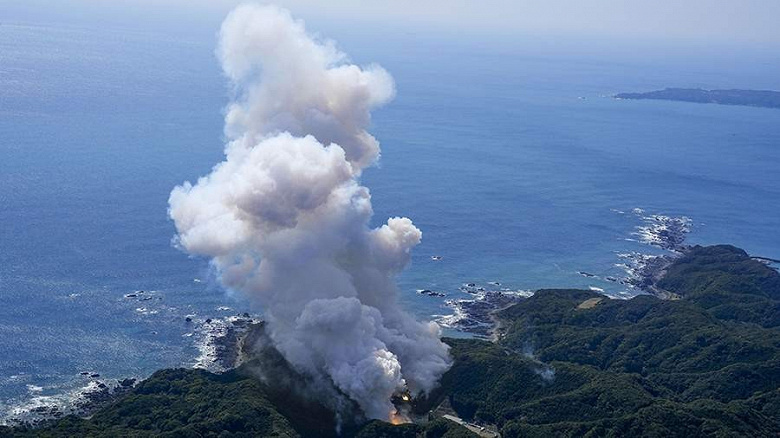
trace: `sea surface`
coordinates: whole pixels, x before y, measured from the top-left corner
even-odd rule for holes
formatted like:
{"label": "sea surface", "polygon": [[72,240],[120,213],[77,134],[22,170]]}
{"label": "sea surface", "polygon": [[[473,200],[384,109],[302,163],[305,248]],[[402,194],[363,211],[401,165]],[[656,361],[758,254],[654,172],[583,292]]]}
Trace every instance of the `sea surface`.
{"label": "sea surface", "polygon": [[[398,214],[410,217],[423,232],[423,241],[399,282],[403,306],[423,319],[451,313],[444,300],[462,297],[462,284],[496,282],[511,290],[562,287],[597,288],[615,296],[637,293],[604,277],[622,275],[618,253],[659,251],[637,241],[636,229],[650,213],[691,218],[690,244],[732,243],[755,255],[780,259],[780,110],[656,101],[621,101],[610,98],[613,93],[675,87],[780,89],[780,58],[748,50],[725,53],[652,47],[642,52],[609,47],[539,45],[519,37],[490,40],[428,39],[421,33],[371,37],[335,30],[332,34],[357,63],[378,62],[392,73],[397,83],[398,98],[374,114],[372,131],[384,146],[380,164],[366,172],[362,182],[371,189],[377,225]],[[0,26],[0,418],[89,384],[89,372],[106,378],[143,377],[162,367],[194,365],[199,360],[203,320],[259,310],[218,286],[205,260],[190,257],[171,246],[174,227],[167,217],[167,197],[175,185],[207,173],[222,157],[222,110],[230,95],[214,55],[215,30],[187,35],[4,21]],[[442,293],[445,297],[417,294],[419,288]]]}

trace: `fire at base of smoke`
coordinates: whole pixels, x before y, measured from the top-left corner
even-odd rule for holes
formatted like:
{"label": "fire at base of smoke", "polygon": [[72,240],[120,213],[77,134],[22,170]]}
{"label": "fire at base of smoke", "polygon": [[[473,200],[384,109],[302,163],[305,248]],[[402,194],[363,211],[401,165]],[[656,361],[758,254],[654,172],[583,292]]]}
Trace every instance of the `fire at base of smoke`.
{"label": "fire at base of smoke", "polygon": [[408,390],[415,394],[430,391],[451,363],[446,345],[440,341],[440,329],[433,323],[418,322],[399,307],[394,277],[409,263],[410,252],[423,235],[408,218],[391,218],[381,228],[369,228],[372,211],[369,191],[357,181],[363,170],[379,158],[379,142],[366,131],[372,109],[392,99],[395,89],[390,75],[378,65],[362,68],[348,63],[332,42],[316,40],[285,10],[268,6],[243,5],[232,12],[224,22],[220,34],[219,57],[236,95],[226,111],[226,159],[193,185],[188,182],[172,190],[169,213],[177,228],[177,244],[185,251],[210,258],[224,286],[244,294],[266,313],[269,337],[291,366],[316,382],[327,382],[358,404],[369,418],[391,419],[395,412],[391,396]]}

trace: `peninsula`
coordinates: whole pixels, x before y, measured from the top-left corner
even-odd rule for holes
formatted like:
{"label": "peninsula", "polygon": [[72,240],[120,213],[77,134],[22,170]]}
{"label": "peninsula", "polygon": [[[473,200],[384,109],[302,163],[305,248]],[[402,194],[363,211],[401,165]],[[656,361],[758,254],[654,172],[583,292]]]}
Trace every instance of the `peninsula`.
{"label": "peninsula", "polygon": [[661,90],[638,93],[620,93],[613,96],[618,99],[632,99],[636,100],[643,99],[678,101],[697,103],[711,103],[715,104],[748,106],[770,108],[780,108],[780,92],[776,91],[762,90],[743,90],[739,89],[717,90],[713,90],[682,88],[668,88]]}
{"label": "peninsula", "polygon": [[[662,276],[653,281],[654,291],[665,290],[672,300],[644,294],[628,300],[608,299],[590,290],[544,289],[495,314],[500,324],[493,342],[477,339],[447,339],[455,363],[430,395],[398,403],[414,423],[395,425],[378,421],[362,422],[359,415],[342,417],[340,424],[331,408],[314,399],[296,395],[295,382],[306,378],[297,374],[268,343],[248,340],[243,348],[252,348],[250,362],[220,374],[184,369],[159,371],[89,418],[70,416],[37,427],[21,424],[14,428],[0,428],[0,435],[12,437],[210,436],[361,437],[446,437],[651,436],[684,437],[723,436],[777,437],[780,426],[780,273],[734,246],[690,247],[667,266]],[[277,378],[258,378],[258,374]]]}

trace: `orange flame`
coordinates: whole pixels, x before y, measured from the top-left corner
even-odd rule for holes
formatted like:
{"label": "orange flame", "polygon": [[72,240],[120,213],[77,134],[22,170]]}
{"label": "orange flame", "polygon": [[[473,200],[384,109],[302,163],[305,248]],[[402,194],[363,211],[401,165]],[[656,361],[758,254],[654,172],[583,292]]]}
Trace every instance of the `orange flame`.
{"label": "orange flame", "polygon": [[390,424],[397,425],[409,423],[412,421],[409,418],[402,414],[397,410],[394,410],[394,411],[390,413],[389,420]]}

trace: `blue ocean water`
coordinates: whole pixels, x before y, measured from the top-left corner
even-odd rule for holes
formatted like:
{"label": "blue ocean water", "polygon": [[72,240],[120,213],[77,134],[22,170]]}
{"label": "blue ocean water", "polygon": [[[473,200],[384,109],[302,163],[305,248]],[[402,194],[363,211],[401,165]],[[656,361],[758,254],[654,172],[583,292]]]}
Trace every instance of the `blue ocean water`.
{"label": "blue ocean water", "polygon": [[[692,244],[733,243],[756,255],[780,258],[780,110],[648,101],[619,101],[606,97],[618,92],[683,87],[780,89],[780,60],[758,54],[689,53],[661,48],[652,53],[550,50],[505,40],[502,44],[429,40],[413,34],[376,42],[334,35],[357,62],[379,62],[395,76],[398,92],[397,100],[375,113],[373,133],[384,145],[380,165],[366,172],[362,182],[372,190],[376,225],[397,214],[410,217],[425,234],[409,269],[398,279],[404,306],[424,319],[448,311],[440,298],[416,295],[415,289],[434,289],[455,296],[461,283],[497,281],[512,289],[595,286],[616,293],[621,286],[578,276],[580,270],[606,275],[617,272],[617,252],[649,249],[628,239],[640,220],[634,215],[614,212],[634,209],[693,218]],[[184,315],[218,316],[251,310],[246,302],[221,290],[210,275],[207,261],[190,258],[170,245],[174,229],[165,212],[171,187],[204,174],[222,157],[222,109],[229,96],[213,52],[214,38],[36,24],[0,24],[0,411],[35,397],[57,394],[85,383],[82,371],[98,372],[105,377],[143,376],[161,367],[192,364],[198,352]],[[153,299],[124,298],[140,289]]]}

